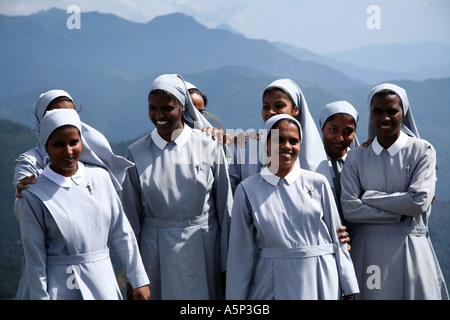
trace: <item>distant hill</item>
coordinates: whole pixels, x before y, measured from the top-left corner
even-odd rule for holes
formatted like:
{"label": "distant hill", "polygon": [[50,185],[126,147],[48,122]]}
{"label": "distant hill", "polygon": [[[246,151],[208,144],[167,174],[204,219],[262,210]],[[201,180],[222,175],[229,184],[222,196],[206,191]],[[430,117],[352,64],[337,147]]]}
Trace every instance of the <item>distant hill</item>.
{"label": "distant hill", "polygon": [[357,49],[327,54],[325,56],[350,66],[352,65],[372,72],[376,70],[391,76],[391,79],[400,79],[421,80],[435,78],[450,77],[450,46],[434,42],[428,42],[426,43],[397,43],[382,45],[374,45],[359,47]]}
{"label": "distant hill", "polygon": [[398,80],[402,80],[406,79],[420,81],[431,79],[450,77],[450,47],[440,44],[432,42],[426,43],[415,43],[395,44],[366,46],[353,50],[320,55],[303,48],[299,48],[295,46],[279,42],[274,42],[275,46],[300,60],[311,61],[329,66],[341,72],[350,78],[357,79],[368,84],[375,85],[379,83],[394,79]]}

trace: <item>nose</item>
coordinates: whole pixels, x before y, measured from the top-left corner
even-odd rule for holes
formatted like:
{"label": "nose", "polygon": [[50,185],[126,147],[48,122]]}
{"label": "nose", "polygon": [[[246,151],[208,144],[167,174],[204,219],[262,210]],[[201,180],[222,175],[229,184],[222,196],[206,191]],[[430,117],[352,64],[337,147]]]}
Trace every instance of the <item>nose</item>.
{"label": "nose", "polygon": [[287,141],[282,143],[279,145],[280,151],[281,149],[286,150],[290,150],[292,147],[291,143],[290,143]]}
{"label": "nose", "polygon": [[68,155],[72,155],[73,153],[73,147],[69,145],[67,145],[65,149],[65,153]]}
{"label": "nose", "polygon": [[163,111],[158,109],[155,114],[155,119],[160,120],[164,118],[165,114]]}
{"label": "nose", "polygon": [[338,133],[340,134],[337,134],[335,138],[337,142],[343,142],[344,140],[343,134],[342,133]]}

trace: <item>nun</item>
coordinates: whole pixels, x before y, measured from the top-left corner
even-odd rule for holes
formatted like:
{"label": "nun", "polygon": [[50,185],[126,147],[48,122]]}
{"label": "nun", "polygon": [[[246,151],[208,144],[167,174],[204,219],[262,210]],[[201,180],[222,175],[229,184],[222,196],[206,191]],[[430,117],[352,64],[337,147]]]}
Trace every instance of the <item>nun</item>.
{"label": "nun", "polygon": [[[304,135],[302,142],[302,151],[299,155],[299,164],[302,169],[318,172],[326,176],[330,183],[334,183],[328,165],[327,156],[324,149],[316,147],[322,144],[321,136],[309,111],[306,100],[299,86],[292,79],[278,79],[267,86],[263,93],[262,100],[262,109],[261,113],[264,123],[273,116],[277,114],[287,114],[296,118],[301,125]],[[232,160],[230,164],[230,177],[233,190],[235,190],[238,184],[246,178],[258,172],[267,164],[264,153],[259,153],[260,145],[259,137],[264,135],[264,130],[261,130],[257,138],[250,137],[246,137],[246,143],[239,145],[237,143],[233,149]]]}
{"label": "nun", "polygon": [[420,139],[405,90],[393,84],[385,83],[375,87],[369,92],[368,103],[370,112],[369,137],[373,142],[367,147],[361,147],[350,150],[341,175],[341,204],[345,219],[355,224],[356,230],[351,252],[361,292],[356,298],[367,300],[429,300],[448,299],[448,293],[444,279],[430,239],[428,225],[435,193],[436,175],[436,151],[428,141]]}
{"label": "nun", "polygon": [[222,146],[200,129],[210,126],[193,104],[183,78],[176,74],[164,74],[154,79],[148,98],[148,115],[156,129],[128,147],[127,158],[137,165],[129,169],[123,186],[122,199],[126,213],[138,239],[143,260],[151,282],[152,299],[193,300],[223,299],[222,272],[225,273],[229,223],[231,217],[232,195],[225,156]]}
{"label": "nun", "polygon": [[328,159],[329,166],[333,179],[332,187],[341,219],[345,226],[351,238],[353,237],[353,232],[354,226],[343,218],[342,211],[340,204],[340,199],[341,189],[340,176],[344,162],[347,157],[347,151],[360,145],[356,133],[358,119],[359,115],[355,108],[348,101],[336,101],[326,105],[322,110],[319,117],[319,123],[322,134],[323,143]]}
{"label": "nun", "polygon": [[[28,184],[35,182],[35,178],[39,175],[50,161],[45,149],[40,142],[40,134],[41,130],[40,125],[42,119],[47,111],[57,109],[75,109],[74,102],[72,98],[65,90],[53,89],[41,94],[35,105],[35,110],[36,134],[38,142],[36,147],[20,155],[14,162],[15,172],[13,182],[17,190],[17,198],[21,197],[20,193],[22,189],[26,189]],[[126,173],[127,168],[134,165],[123,157],[114,154],[108,141],[100,132],[88,125],[82,122],[82,131],[83,141],[85,148],[88,146],[89,153],[84,153],[82,157],[89,157],[89,161],[95,161],[97,165],[101,166],[108,170],[112,181],[117,191],[120,192],[122,183]],[[16,217],[18,214],[16,204],[15,209]]]}
{"label": "nun", "polygon": [[134,289],[133,292],[136,299],[148,299],[150,295],[148,285],[149,281],[140,256],[137,240],[122,208],[120,200],[109,174],[104,168],[81,161],[82,153],[93,151],[84,146],[82,135],[82,125],[77,112],[71,109],[49,111],[40,124],[40,141],[48,156],[49,162],[36,179],[36,183],[29,185],[28,189],[22,191],[23,197],[19,202],[21,235],[26,265],[21,276],[26,278],[27,290],[18,291],[17,299],[46,300],[117,300],[122,298],[110,259],[108,245],[116,251],[126,271],[126,276]]}
{"label": "nun", "polygon": [[268,134],[262,136],[262,147],[268,159],[268,164],[258,173],[248,178],[239,184],[236,190],[233,206],[230,233],[227,272],[227,299],[238,300],[252,299],[263,300],[273,299],[290,300],[314,300],[350,298],[359,291],[353,265],[345,243],[340,243],[335,230],[341,223],[332,191],[327,180],[323,175],[304,169],[297,165],[297,161],[304,135],[300,123],[294,118],[284,113],[272,117],[265,122],[264,128]]}
{"label": "nun", "polygon": [[[75,110],[74,100],[65,90],[54,89],[45,92],[41,94],[36,103],[34,112],[36,125],[37,146],[20,155],[14,162],[14,167],[15,171],[13,181],[17,191],[14,207],[14,214],[18,219],[20,215],[19,208],[19,202],[22,197],[21,191],[28,188],[30,184],[34,184],[36,179],[50,162],[50,158],[41,142],[41,122],[46,113],[51,110],[66,109]],[[98,131],[85,123],[81,122],[81,132],[84,150],[81,156],[81,160],[104,168],[108,171],[111,180],[117,192],[121,191],[121,185],[126,173],[126,168],[135,165],[123,157],[114,154],[107,139]],[[23,296],[28,296],[25,292],[29,288],[25,282],[27,277],[20,277],[18,295]],[[22,271],[26,268],[26,262],[23,258],[22,265]]]}

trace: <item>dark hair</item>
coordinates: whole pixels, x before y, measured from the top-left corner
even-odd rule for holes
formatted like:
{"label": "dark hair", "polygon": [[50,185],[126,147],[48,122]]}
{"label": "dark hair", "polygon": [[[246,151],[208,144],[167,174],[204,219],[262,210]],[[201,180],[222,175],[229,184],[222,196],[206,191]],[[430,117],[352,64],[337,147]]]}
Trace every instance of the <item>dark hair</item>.
{"label": "dark hair", "polygon": [[377,96],[380,97],[386,97],[390,95],[394,95],[400,98],[400,104],[403,110],[403,105],[402,100],[398,94],[394,91],[390,89],[382,89],[374,94],[372,98],[371,97],[370,105],[371,107],[373,99]]}
{"label": "dark hair", "polygon": [[300,128],[298,124],[295,120],[288,118],[283,118],[275,122],[269,131],[267,137],[267,139],[266,144],[269,140],[271,136],[272,129],[276,129],[277,126],[283,121],[285,121],[289,123],[294,124],[297,128],[299,133],[300,141],[302,138],[302,136]]}
{"label": "dark hair", "polygon": [[263,99],[268,94],[270,94],[274,92],[275,91],[279,91],[287,95],[292,104],[293,108],[298,108],[298,107],[295,102],[291,95],[285,90],[279,87],[272,86],[272,87],[267,87],[263,93]]}
{"label": "dark hair", "polygon": [[183,106],[183,105],[179,99],[173,94],[167,91],[168,90],[160,89],[153,89],[155,90],[151,90],[148,96],[148,101],[149,101],[152,94],[163,94],[169,96],[171,100],[176,100],[179,106]]}
{"label": "dark hair", "polygon": [[202,98],[204,102],[205,107],[206,107],[208,100],[205,94],[198,89],[196,88],[190,88],[192,89],[188,89],[190,95],[191,94],[195,94],[193,93],[199,94]]}
{"label": "dark hair", "polygon": [[76,107],[74,101],[69,98],[70,97],[64,96],[60,96],[54,99],[48,104],[44,113],[48,111],[53,105],[61,101],[67,101],[72,103],[73,104],[74,104],[75,109],[78,113],[82,111],[82,104],[80,104],[80,109],[78,110],[76,110]]}
{"label": "dark hair", "polygon": [[322,126],[322,130],[324,128],[326,123],[333,120],[338,116],[350,116],[352,119],[352,121],[356,128],[357,124],[356,121],[353,116],[347,113],[342,112],[340,113],[336,113],[328,117],[325,122]]}

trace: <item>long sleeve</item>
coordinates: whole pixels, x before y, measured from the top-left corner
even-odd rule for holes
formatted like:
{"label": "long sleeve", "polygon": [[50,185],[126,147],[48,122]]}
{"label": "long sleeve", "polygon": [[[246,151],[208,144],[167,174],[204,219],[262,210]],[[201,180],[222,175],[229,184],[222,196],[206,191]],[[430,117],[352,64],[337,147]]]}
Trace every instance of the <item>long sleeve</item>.
{"label": "long sleeve", "polygon": [[329,230],[332,239],[337,248],[335,254],[339,275],[339,280],[341,289],[345,295],[353,294],[359,292],[359,289],[352,260],[348,251],[346,243],[340,243],[339,238],[338,240],[336,229],[342,225],[334,198],[333,192],[328,184],[324,182],[322,190],[322,205],[324,218],[323,219]]}
{"label": "long sleeve", "polygon": [[19,209],[21,213],[19,218],[24,255],[26,261],[25,276],[29,287],[30,295],[30,299],[35,300],[49,300],[49,295],[47,292],[47,283],[46,260],[47,256],[45,242],[46,244],[44,213],[44,205],[39,201],[37,201],[31,193],[24,192],[24,197],[19,202]]}
{"label": "long sleeve", "polygon": [[214,161],[214,178],[213,191],[215,199],[216,210],[218,214],[219,224],[221,228],[221,251],[222,271],[226,270],[226,265],[228,249],[228,242],[230,223],[232,211],[233,199],[228,170],[228,166],[223,149],[219,145],[216,149],[217,152],[216,157],[216,161]]}
{"label": "long sleeve", "polygon": [[403,192],[388,193],[374,190],[367,190],[362,198],[363,203],[382,210],[401,215],[418,216],[425,212],[428,207],[432,203],[435,191],[436,177],[436,151],[430,146],[417,164],[415,170],[411,172],[411,181],[407,191]]}
{"label": "long sleeve", "polygon": [[227,274],[227,283],[226,298],[230,300],[246,300],[247,298],[258,251],[258,248],[255,242],[254,235],[254,227],[251,208],[247,199],[247,195],[242,185],[239,185],[236,191],[233,205],[228,255]]}
{"label": "long sleeve", "polygon": [[[15,172],[14,175],[13,182],[14,188],[19,183],[20,179],[33,175],[38,176],[42,172],[44,164],[44,160],[40,159],[37,149],[32,149],[20,155],[14,162],[14,168]],[[15,198],[13,209],[18,220],[19,218],[19,199]],[[16,190],[16,188],[13,189]]]}
{"label": "long sleeve", "polygon": [[[123,189],[120,194],[122,205],[128,220],[132,227],[136,237],[139,243],[140,236],[141,220],[143,214],[142,210],[141,197],[141,189],[139,181],[139,178],[136,166],[128,168],[126,176],[122,187]],[[128,150],[127,159],[134,162],[131,154]]]}
{"label": "long sleeve", "polygon": [[[359,197],[363,189],[362,189],[358,175],[358,169],[354,167],[352,153],[349,153],[341,174],[341,205],[343,214],[345,219],[353,223],[397,223],[401,216],[369,205],[364,203]],[[354,160],[357,162],[358,158]]]}
{"label": "long sleeve", "polygon": [[117,253],[122,263],[126,270],[126,275],[129,282],[132,286],[134,288],[140,287],[149,284],[149,280],[142,261],[137,241],[132,228],[124,212],[118,196],[113,188],[111,183],[111,193],[112,201],[111,206],[112,218],[109,238],[109,242]]}

